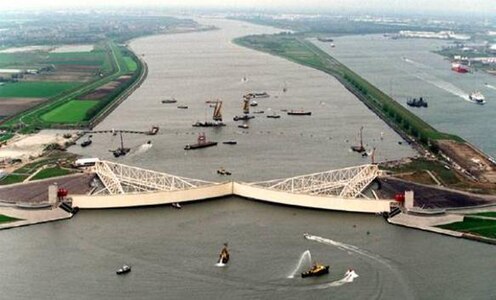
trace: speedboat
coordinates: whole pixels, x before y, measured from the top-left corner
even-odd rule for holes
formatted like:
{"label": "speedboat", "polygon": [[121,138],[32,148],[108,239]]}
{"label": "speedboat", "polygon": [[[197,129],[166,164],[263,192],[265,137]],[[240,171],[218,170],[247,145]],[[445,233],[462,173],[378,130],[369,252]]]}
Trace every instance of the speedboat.
{"label": "speedboat", "polygon": [[218,263],[221,264],[227,264],[229,260],[230,256],[228,251],[227,248],[227,243],[225,243],[223,248],[220,253]]}
{"label": "speedboat", "polygon": [[329,266],[327,266],[316,264],[309,270],[300,274],[302,278],[310,277],[314,277],[324,275],[329,273]]}
{"label": "speedboat", "polygon": [[131,267],[127,265],[124,265],[116,271],[116,274],[120,275],[128,273],[131,271]]}

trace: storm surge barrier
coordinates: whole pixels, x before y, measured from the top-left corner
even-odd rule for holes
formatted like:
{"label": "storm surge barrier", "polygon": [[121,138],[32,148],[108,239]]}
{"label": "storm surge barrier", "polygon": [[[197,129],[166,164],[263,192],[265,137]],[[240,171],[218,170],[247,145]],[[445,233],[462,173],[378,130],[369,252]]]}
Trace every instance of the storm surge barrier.
{"label": "storm surge barrier", "polygon": [[92,169],[99,179],[98,184],[90,195],[72,195],[73,205],[82,208],[112,208],[157,205],[205,200],[233,195],[255,200],[295,206],[331,210],[376,213],[390,210],[391,199],[380,200],[367,198],[363,192],[379,174],[378,165],[370,164],[334,170],[282,179],[251,183],[233,182],[227,182],[219,183],[182,177],[107,161],[98,161]]}

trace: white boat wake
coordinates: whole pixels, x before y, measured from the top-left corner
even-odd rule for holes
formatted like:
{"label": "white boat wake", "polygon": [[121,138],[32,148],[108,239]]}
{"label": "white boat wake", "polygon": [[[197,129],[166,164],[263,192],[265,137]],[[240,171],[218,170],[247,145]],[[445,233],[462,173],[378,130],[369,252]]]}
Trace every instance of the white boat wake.
{"label": "white boat wake", "polygon": [[304,233],[304,237],[308,240],[316,241],[320,243],[334,246],[341,250],[357,254],[371,259],[381,264],[386,266],[388,269],[392,269],[388,262],[381,258],[382,257],[377,256],[355,246],[343,243],[329,239]]}
{"label": "white boat wake", "polygon": [[287,278],[294,278],[294,277],[301,269],[304,265],[307,268],[311,266],[312,261],[311,254],[309,250],[306,250],[306,251],[302,253],[298,262],[298,263],[295,268]]}
{"label": "white boat wake", "polygon": [[153,145],[150,143],[146,143],[139,146],[136,151],[134,151],[133,155],[137,155],[142,154],[148,151],[152,148]]}
{"label": "white boat wake", "polygon": [[490,89],[496,90],[496,87],[492,85],[486,83],[485,86]]}
{"label": "white boat wake", "polygon": [[[413,76],[423,81],[435,86],[452,94],[459,97],[468,102],[475,103],[475,101],[473,101],[469,98],[469,94],[457,87],[451,83],[440,79],[433,75],[425,72],[418,72],[416,75],[414,72]],[[429,68],[429,66],[419,63],[407,58],[403,58],[404,61],[421,68]]]}

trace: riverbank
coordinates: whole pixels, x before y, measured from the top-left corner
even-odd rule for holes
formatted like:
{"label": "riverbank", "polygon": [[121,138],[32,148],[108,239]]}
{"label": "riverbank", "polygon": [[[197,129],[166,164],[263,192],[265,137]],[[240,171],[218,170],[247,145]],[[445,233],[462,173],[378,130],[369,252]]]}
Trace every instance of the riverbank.
{"label": "riverbank", "polygon": [[15,228],[32,225],[63,220],[72,218],[73,214],[69,213],[64,210],[60,208],[36,209],[23,209],[12,207],[0,207],[0,215],[9,216],[7,217],[15,218],[16,220],[0,223],[0,230]]}
{"label": "riverbank", "polygon": [[372,111],[384,121],[418,151],[424,156],[433,157],[444,158],[455,171],[471,180],[495,183],[496,165],[492,162],[492,158],[458,136],[440,132],[408,110],[360,76],[308,41],[305,35],[283,33],[271,35],[255,35],[238,38],[233,41],[239,45],[285,58],[291,61],[320,70],[334,77],[367,106]]}

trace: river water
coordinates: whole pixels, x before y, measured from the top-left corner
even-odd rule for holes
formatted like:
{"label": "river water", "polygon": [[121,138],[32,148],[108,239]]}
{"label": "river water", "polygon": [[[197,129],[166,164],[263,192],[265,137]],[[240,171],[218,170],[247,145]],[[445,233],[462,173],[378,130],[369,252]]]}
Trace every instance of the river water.
{"label": "river water", "polygon": [[[494,246],[389,225],[377,216],[323,211],[271,205],[233,197],[184,205],[182,210],[165,207],[81,211],[72,220],[2,231],[0,287],[3,297],[11,299],[300,299],[318,298],[349,299],[490,299],[496,297],[496,289],[491,281],[495,274],[493,261],[496,253]],[[396,142],[400,139],[333,79],[319,72],[267,55],[235,46],[230,41],[233,37],[251,33],[275,32],[273,29],[231,21],[202,19],[201,23],[216,24],[221,30],[208,32],[147,37],[133,41],[132,46],[137,53],[144,54],[150,68],[150,75],[141,87],[97,128],[146,129],[155,123],[161,127],[160,135],[153,137],[125,135],[125,142],[134,147],[132,153],[119,162],[202,179],[223,180],[214,173],[220,164],[234,172],[233,177],[242,180],[269,179],[363,163],[367,160],[347,150],[359,127],[365,124],[366,144],[376,143],[381,159],[394,159],[414,154],[411,149]],[[194,140],[197,132],[189,126],[204,115],[204,100],[220,97],[226,102],[225,119],[239,113],[242,93],[252,90],[268,91],[273,97],[259,100],[261,109],[304,108],[313,112],[309,118],[253,119],[247,134],[237,130],[231,121],[221,130],[205,129],[209,138],[220,141],[235,137],[240,144],[187,152],[181,150],[184,145]],[[294,278],[290,278],[303,253],[308,249],[314,260],[331,266],[329,275],[318,278],[300,279],[298,269]],[[79,147],[72,149],[87,155],[112,159],[107,150],[117,145],[114,137],[95,135],[93,145],[83,150]],[[227,268],[219,268],[214,265],[223,242],[229,242],[231,261]],[[191,108],[183,111],[160,103],[161,99],[173,96]],[[132,265],[132,272],[125,276],[115,276],[115,270],[124,263]],[[342,280],[348,268],[353,268],[360,277],[347,284]],[[305,232],[328,239],[330,244],[317,243],[303,238]],[[138,147],[150,138],[154,141],[152,147]],[[287,94],[281,91],[285,83],[288,88]],[[384,140],[380,140],[380,132],[384,132]],[[244,75],[249,81],[240,82]]]}
{"label": "river water", "polygon": [[[336,47],[332,48],[330,43],[322,43],[315,40],[314,43],[385,92],[440,131],[459,135],[492,156],[496,156],[496,137],[490,133],[494,128],[494,116],[496,112],[496,76],[480,71],[464,74],[457,73],[451,70],[451,62],[434,52],[449,43],[445,41],[424,39],[389,39],[380,35],[358,35],[337,37],[334,43]],[[429,108],[412,108],[405,105],[408,97],[424,97],[428,102]],[[469,101],[468,94],[478,89],[486,98],[487,103],[483,105],[478,105]]]}

